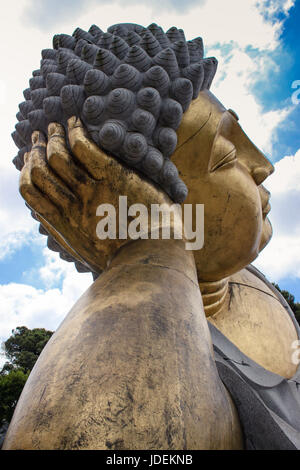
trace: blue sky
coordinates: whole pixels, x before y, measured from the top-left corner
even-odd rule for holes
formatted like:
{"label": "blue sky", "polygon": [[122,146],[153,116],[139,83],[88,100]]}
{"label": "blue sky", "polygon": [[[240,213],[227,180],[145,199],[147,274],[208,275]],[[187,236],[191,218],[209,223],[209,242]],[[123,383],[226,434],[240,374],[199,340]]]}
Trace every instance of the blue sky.
{"label": "blue sky", "polygon": [[201,0],[180,1],[176,0],[157,1],[119,0],[48,0],[11,0],[2,7],[0,38],[2,45],[10,38],[11,47],[3,50],[2,59],[7,69],[0,80],[0,129],[3,155],[0,160],[1,181],[0,192],[0,248],[0,303],[2,307],[0,322],[0,338],[4,340],[17,325],[55,329],[76,300],[92,282],[91,274],[77,274],[73,265],[63,261],[46,247],[45,237],[39,234],[37,224],[30,216],[18,192],[18,173],[10,162],[17,152],[10,135],[14,127],[18,103],[22,101],[22,90],[27,87],[32,70],[38,68],[41,49],[51,47],[52,35],[61,32],[71,34],[77,26],[87,29],[95,22],[103,29],[117,22],[135,22],[146,26],[154,21],[166,29],[174,25],[183,28],[188,39],[202,35],[207,55],[215,55],[219,61],[219,68],[212,90],[221,101],[239,114],[241,123],[252,140],[262,149],[275,165],[276,171],[266,185],[272,192],[272,209],[270,217],[274,228],[273,239],[254,264],[271,280],[290,290],[300,302],[300,188],[298,183],[300,176],[300,105],[292,104],[292,83],[300,78],[300,42],[299,38],[300,0]]}
{"label": "blue sky", "polygon": [[[260,101],[264,110],[269,110],[279,103],[283,104],[290,101],[292,83],[300,78],[300,63],[299,59],[300,55],[299,27],[300,23],[300,3],[298,0],[290,11],[289,15],[284,21],[283,29],[280,38],[280,46],[275,54],[271,54],[279,65],[280,69],[280,73],[271,73],[269,83],[258,80],[253,89],[254,93]],[[274,161],[281,159],[283,155],[290,154],[294,154],[300,147],[300,135],[299,131],[300,115],[300,105],[278,126],[276,133],[276,145],[272,156]],[[276,13],[273,18],[282,18],[282,13]]]}

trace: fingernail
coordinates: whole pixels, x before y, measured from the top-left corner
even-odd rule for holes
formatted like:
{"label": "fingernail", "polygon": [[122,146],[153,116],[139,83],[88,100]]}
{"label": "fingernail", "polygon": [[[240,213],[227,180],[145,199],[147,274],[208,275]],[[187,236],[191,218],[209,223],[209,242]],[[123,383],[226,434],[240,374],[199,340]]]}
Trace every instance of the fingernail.
{"label": "fingernail", "polygon": [[71,128],[82,127],[82,126],[81,122],[79,118],[75,116],[72,116],[72,117],[68,119],[68,124],[69,128]]}

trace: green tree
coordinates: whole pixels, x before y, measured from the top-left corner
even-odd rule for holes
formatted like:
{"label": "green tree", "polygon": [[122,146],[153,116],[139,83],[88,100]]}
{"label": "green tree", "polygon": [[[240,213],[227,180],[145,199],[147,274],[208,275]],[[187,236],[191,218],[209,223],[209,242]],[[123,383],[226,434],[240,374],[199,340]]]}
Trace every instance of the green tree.
{"label": "green tree", "polygon": [[20,395],[28,377],[29,372],[25,373],[21,369],[17,370],[12,370],[8,373],[0,376],[0,425],[6,422],[10,422],[16,405]]}
{"label": "green tree", "polygon": [[40,328],[36,328],[31,330],[24,326],[18,327],[12,331],[13,334],[4,342],[4,352],[9,361],[4,367],[8,368],[13,366],[13,368],[22,369],[25,373],[32,370],[33,367],[41,352],[54,332]]}
{"label": "green tree", "polygon": [[0,373],[0,426],[5,423],[9,423],[12,417],[16,405],[30,372],[38,358],[41,352],[52,335],[52,331],[47,330],[40,328],[36,328],[31,330],[24,326],[12,330],[12,335],[4,342],[3,346],[4,352],[8,361],[4,365]]}
{"label": "green tree", "polygon": [[291,309],[295,315],[296,318],[299,324],[300,324],[300,303],[296,302],[295,301],[295,296],[288,291],[286,290],[281,290],[277,283],[273,283],[274,287],[280,292],[287,302],[291,308]]}

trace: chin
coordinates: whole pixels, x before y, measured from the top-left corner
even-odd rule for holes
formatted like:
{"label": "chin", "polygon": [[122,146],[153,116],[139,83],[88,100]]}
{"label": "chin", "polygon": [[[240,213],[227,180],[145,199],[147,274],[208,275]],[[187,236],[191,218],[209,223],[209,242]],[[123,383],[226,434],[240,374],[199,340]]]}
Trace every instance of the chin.
{"label": "chin", "polygon": [[259,252],[261,252],[266,246],[269,242],[272,236],[273,232],[272,226],[269,219],[266,217],[263,224],[263,229],[259,247]]}

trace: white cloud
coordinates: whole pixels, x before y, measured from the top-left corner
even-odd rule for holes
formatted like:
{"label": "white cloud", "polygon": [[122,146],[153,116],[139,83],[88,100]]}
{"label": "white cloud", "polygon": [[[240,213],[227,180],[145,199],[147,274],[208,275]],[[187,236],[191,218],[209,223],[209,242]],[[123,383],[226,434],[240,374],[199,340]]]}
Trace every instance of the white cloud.
{"label": "white cloud", "polygon": [[260,255],[258,259],[253,263],[258,269],[264,273],[271,282],[275,282],[277,283],[286,278],[300,278],[300,232],[299,231],[292,234],[294,235],[278,235],[274,234],[270,243]]}
{"label": "white cloud", "polygon": [[241,125],[249,136],[259,148],[271,157],[272,150],[274,143],[274,132],[280,123],[284,121],[293,109],[292,104],[265,112],[263,110],[262,104],[258,101],[251,90],[257,79],[262,80],[265,78],[265,83],[269,83],[269,70],[272,69],[272,73],[275,73],[277,65],[270,59],[269,55],[252,58],[239,46],[235,45],[234,49],[230,52],[222,56],[219,49],[215,48],[208,49],[209,55],[214,55],[219,58],[219,72],[216,76],[215,82],[212,87],[212,91],[225,106],[235,110],[239,116]]}
{"label": "white cloud", "polygon": [[[11,335],[11,331],[18,326],[26,326],[29,328],[45,328],[51,330],[56,330],[59,325],[77,300],[90,285],[93,282],[91,274],[78,274],[73,263],[67,263],[61,260],[57,253],[51,253],[46,255],[46,266],[41,269],[42,277],[46,284],[50,281],[48,285],[45,289],[37,289],[27,284],[12,283],[4,285],[0,285],[0,303],[1,307],[0,322],[0,342],[5,340]],[[62,280],[62,289],[51,287],[53,282],[59,276]]]}
{"label": "white cloud", "polygon": [[24,200],[21,197],[18,192],[18,172],[12,168],[7,168],[4,166],[1,171],[2,180],[0,187],[0,261],[17,249],[30,243],[39,243],[38,228],[37,222],[31,217],[30,212],[25,206]]}
{"label": "white cloud", "polygon": [[42,33],[25,27],[21,13],[24,7],[28,4],[28,0],[18,0],[18,2],[12,1],[1,5],[1,17],[0,40],[1,44],[6,46],[1,49],[2,68],[0,88],[0,135],[1,147],[0,170],[1,177],[0,194],[0,260],[23,245],[37,241],[37,223],[31,218],[29,210],[25,208],[24,202],[18,192],[18,183],[19,173],[14,167],[12,160],[18,151],[11,137],[16,121],[15,115],[18,110],[18,103],[25,101],[21,91],[28,87],[28,81],[33,70],[37,68],[40,60],[40,49],[51,45],[51,38],[46,32]]}
{"label": "white cloud", "polygon": [[274,196],[291,191],[300,191],[300,148],[295,155],[291,156],[286,156],[279,161],[275,165],[276,171],[268,178],[267,183],[268,188]]}
{"label": "white cloud", "polygon": [[279,21],[271,21],[274,14],[280,12],[287,14],[289,10],[294,4],[294,0],[242,0],[229,0],[225,2],[221,0],[166,0],[162,2],[158,0],[149,1],[137,0],[88,0],[82,1],[76,0],[60,2],[56,0],[46,0],[39,2],[33,0],[28,2],[23,10],[25,18],[30,24],[34,24],[42,30],[57,25],[61,28],[71,26],[75,30],[75,20],[82,27],[88,28],[91,24],[96,23],[103,29],[117,22],[132,22],[146,25],[155,21],[165,28],[175,25],[179,25],[192,36],[203,35],[207,43],[220,42],[227,42],[233,39],[238,40],[241,46],[249,44],[260,48],[275,47],[281,26]]}
{"label": "white cloud", "polygon": [[[174,11],[180,13],[190,11],[192,7],[204,4],[208,0],[165,0],[162,2],[159,0],[152,0],[151,2],[138,0],[116,0],[112,3],[108,0],[64,0],[63,2],[59,0],[43,0],[43,2],[35,0],[31,0],[26,7],[24,11],[25,21],[31,25],[33,24],[42,29],[55,25],[59,25],[63,23],[65,16],[70,20],[83,15],[85,11],[93,11],[98,8],[102,9],[109,4],[110,8],[114,2],[114,10],[121,8],[131,9],[135,7],[144,3],[150,10],[152,15],[156,10]],[[116,18],[115,22],[119,21]]]}
{"label": "white cloud", "polygon": [[2,80],[0,80],[0,105],[3,105],[5,103],[6,99],[6,85],[4,81]]}
{"label": "white cloud", "polygon": [[271,201],[272,209],[270,213],[270,219],[272,223],[274,234],[269,244],[260,255],[254,264],[266,274],[270,280],[277,282],[286,277],[291,277],[300,278],[300,214],[299,210],[300,204],[300,148],[294,156],[287,156],[275,164],[275,172],[266,180],[265,185],[271,193]]}
{"label": "white cloud", "polygon": [[295,0],[284,0],[286,1],[278,0],[258,0],[257,3],[257,7],[261,14],[268,18],[272,18],[272,16],[281,12],[285,14],[288,14],[289,10],[295,5]]}
{"label": "white cloud", "polygon": [[73,263],[69,263],[65,261],[60,258],[58,253],[51,251],[46,247],[43,252],[45,263],[43,267],[39,269],[39,274],[40,278],[48,287],[58,283],[62,279],[73,273],[74,270]]}

